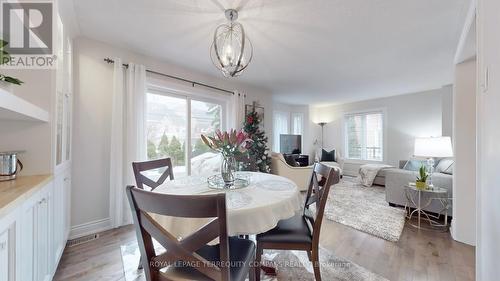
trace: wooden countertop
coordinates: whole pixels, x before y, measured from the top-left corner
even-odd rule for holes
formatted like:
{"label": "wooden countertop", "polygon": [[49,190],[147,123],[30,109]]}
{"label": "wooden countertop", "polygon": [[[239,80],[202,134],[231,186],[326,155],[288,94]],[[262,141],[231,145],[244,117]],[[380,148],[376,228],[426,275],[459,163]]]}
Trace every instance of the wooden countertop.
{"label": "wooden countertop", "polygon": [[0,182],[0,218],[1,218],[8,213],[23,203],[27,199],[52,180],[52,175],[19,176],[16,180],[6,181]]}

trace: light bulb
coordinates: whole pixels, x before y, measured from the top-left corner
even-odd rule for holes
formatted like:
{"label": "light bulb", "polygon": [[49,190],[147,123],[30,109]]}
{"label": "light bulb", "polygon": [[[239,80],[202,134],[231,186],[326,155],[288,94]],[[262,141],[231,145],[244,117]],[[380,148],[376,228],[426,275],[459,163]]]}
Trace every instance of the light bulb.
{"label": "light bulb", "polygon": [[233,49],[230,44],[226,44],[224,47],[223,56],[224,64],[234,65],[234,53]]}

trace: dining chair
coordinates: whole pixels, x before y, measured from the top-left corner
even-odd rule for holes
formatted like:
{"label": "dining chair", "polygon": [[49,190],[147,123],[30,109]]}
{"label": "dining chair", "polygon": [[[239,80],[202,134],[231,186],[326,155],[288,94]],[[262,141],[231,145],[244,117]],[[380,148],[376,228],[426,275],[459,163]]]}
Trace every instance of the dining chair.
{"label": "dining chair", "polygon": [[[132,163],[134,174],[136,181],[137,187],[144,190],[144,185],[148,186],[152,190],[153,190],[160,185],[163,184],[166,179],[169,178],[172,180],[174,179],[173,170],[173,166],[170,158],[164,158],[155,160],[140,162],[134,162]],[[157,169],[166,168],[156,181],[144,175],[143,172]]]}
{"label": "dining chair", "polygon": [[247,171],[256,172],[259,170],[258,169],[255,158],[247,154],[241,154],[235,156],[235,159],[238,164],[240,172],[241,171]]}
{"label": "dining chair", "polygon": [[[152,192],[127,185],[126,191],[131,208],[141,256],[145,257],[142,262],[147,281],[166,280],[202,280],[241,281],[245,280],[248,273],[250,281],[255,281],[255,270],[251,269],[255,260],[255,245],[253,241],[234,237],[228,237],[227,231],[226,208],[225,194],[201,195],[172,195]],[[162,227],[151,217],[150,213],[167,216],[187,218],[215,218],[193,233],[179,240],[178,238]],[[166,253],[156,254],[153,244],[153,238],[166,249]],[[207,245],[212,241],[219,237],[219,245]]]}
{"label": "dining chair", "polygon": [[[172,180],[174,179],[173,170],[173,166],[170,158],[164,158],[160,159],[140,162],[133,162],[132,165],[136,182],[136,186],[139,188],[144,189],[144,185],[148,186],[152,192],[157,186],[163,184],[166,179],[169,178]],[[156,181],[144,175],[143,172],[145,172],[164,168],[164,170],[160,176]],[[143,269],[142,264],[142,255],[138,265],[139,270]]]}
{"label": "dining chair", "polygon": [[[287,250],[299,250],[306,251],[310,260],[313,264],[314,273],[316,281],[321,281],[320,265],[319,260],[319,243],[320,231],[325,207],[331,185],[338,183],[340,176],[340,171],[333,167],[329,167],[320,163],[315,163],[311,174],[303,212],[289,219],[279,221],[277,226],[271,230],[256,236],[257,247],[256,258],[257,263],[260,263],[262,254],[264,249]],[[260,268],[255,266],[256,274],[256,280],[260,280]],[[315,212],[309,208],[315,203]]]}

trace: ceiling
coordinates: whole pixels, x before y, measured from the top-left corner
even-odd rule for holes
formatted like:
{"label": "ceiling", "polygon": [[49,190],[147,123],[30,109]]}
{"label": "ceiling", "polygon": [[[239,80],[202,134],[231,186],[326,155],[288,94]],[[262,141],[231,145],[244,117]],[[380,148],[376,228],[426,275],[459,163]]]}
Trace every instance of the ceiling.
{"label": "ceiling", "polygon": [[274,100],[291,104],[330,104],[402,94],[437,88],[452,82],[453,72],[453,60],[470,0],[255,0],[105,0],[75,0],[75,10],[80,32],[84,36],[117,45],[207,74],[222,77],[210,60],[209,51],[214,30],[217,25],[225,21],[223,10],[227,8],[237,8],[240,12],[239,19],[254,47],[254,55],[252,63],[240,77],[223,79],[234,79],[272,91]]}

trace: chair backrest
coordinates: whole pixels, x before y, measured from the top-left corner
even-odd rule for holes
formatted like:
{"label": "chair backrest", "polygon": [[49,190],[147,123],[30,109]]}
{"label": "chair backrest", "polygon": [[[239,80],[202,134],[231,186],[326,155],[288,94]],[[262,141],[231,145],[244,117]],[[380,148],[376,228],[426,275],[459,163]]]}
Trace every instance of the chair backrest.
{"label": "chair backrest", "polygon": [[246,154],[243,154],[235,156],[235,159],[238,163],[240,165],[241,171],[258,171],[258,166],[257,168],[255,157],[251,157],[250,155]]}
{"label": "chair backrest", "polygon": [[[320,163],[315,163],[311,175],[304,208],[304,215],[309,223],[313,238],[313,243],[319,243],[319,237],[324,211],[331,185],[338,183],[340,179],[340,174],[339,170],[333,167],[330,167]],[[316,212],[314,213],[309,209],[312,204],[315,204]]]}
{"label": "chair backrest", "polygon": [[[131,186],[127,186],[126,191],[133,215],[143,266],[147,280],[160,280],[160,269],[183,262],[190,265],[204,275],[214,280],[230,281],[229,267],[219,265],[227,265],[229,261],[229,251],[227,231],[225,193],[210,195],[197,195],[193,196],[183,195],[172,195],[156,193]],[[161,226],[151,217],[150,213],[173,217],[194,218],[214,218],[213,220],[190,235],[180,240]],[[220,264],[214,264],[200,256],[195,252],[216,238],[220,240]],[[166,252],[160,255],[156,255],[152,240],[153,238],[165,248]]]}
{"label": "chair backrest", "polygon": [[[144,190],[144,185],[148,186],[152,190],[153,190],[164,182],[169,177],[171,181],[174,179],[172,162],[170,158],[165,158],[161,159],[141,162],[134,162],[132,163],[134,174],[136,181],[137,187]],[[156,169],[160,168],[165,168],[165,169],[159,178],[155,181],[145,176],[142,172]]]}

